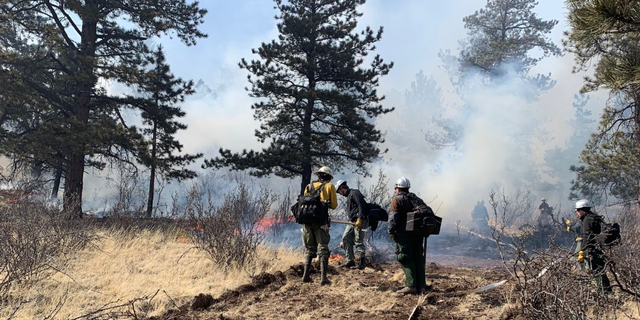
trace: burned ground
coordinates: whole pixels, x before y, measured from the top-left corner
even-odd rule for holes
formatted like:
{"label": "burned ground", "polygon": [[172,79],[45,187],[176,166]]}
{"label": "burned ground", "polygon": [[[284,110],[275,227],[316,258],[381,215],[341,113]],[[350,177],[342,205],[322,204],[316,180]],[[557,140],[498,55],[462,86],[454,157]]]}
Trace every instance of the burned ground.
{"label": "burned ground", "polygon": [[[153,319],[160,320],[214,319],[407,319],[421,297],[417,295],[404,296],[393,292],[402,286],[403,275],[397,263],[370,264],[363,270],[344,269],[335,262],[330,265],[330,277],[332,284],[328,286],[320,286],[317,263],[312,271],[313,283],[301,283],[302,265],[294,265],[284,272],[263,273],[254,277],[252,282],[224,292],[220,296],[213,298],[207,308],[195,310],[192,302]],[[468,268],[447,266],[459,263],[458,259],[469,260],[465,258],[448,257],[444,264],[431,263],[427,269],[428,283],[434,287],[421,307],[417,311],[413,319],[461,319],[465,318],[488,319],[497,319],[509,309],[504,296],[510,285],[482,293],[476,293],[475,289],[506,278],[504,273],[495,267]]]}

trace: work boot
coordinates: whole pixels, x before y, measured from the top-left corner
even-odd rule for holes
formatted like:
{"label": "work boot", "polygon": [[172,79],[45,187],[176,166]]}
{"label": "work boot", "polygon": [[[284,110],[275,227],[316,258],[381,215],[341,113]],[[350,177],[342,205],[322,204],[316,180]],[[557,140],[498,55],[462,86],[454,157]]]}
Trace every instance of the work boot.
{"label": "work boot", "polygon": [[305,283],[311,282],[310,273],[311,264],[313,257],[309,256],[307,256],[305,261],[303,275],[302,282]]}
{"label": "work boot", "polygon": [[344,266],[346,268],[352,268],[356,266],[355,262],[353,260],[349,260]]}
{"label": "work boot", "polygon": [[405,287],[401,289],[396,291],[396,293],[405,294],[415,294],[417,292],[415,287]]}
{"label": "work boot", "polygon": [[327,285],[331,283],[331,281],[327,278],[328,266],[328,257],[323,257],[321,261],[320,270],[321,268],[321,275],[322,279],[320,284],[323,285]]}
{"label": "work boot", "polygon": [[359,263],[357,268],[360,269],[364,269],[365,267],[365,257],[363,256],[359,258]]}
{"label": "work boot", "polygon": [[421,294],[425,294],[433,290],[432,286],[431,285],[427,285],[426,288],[419,288],[421,289],[417,291]]}

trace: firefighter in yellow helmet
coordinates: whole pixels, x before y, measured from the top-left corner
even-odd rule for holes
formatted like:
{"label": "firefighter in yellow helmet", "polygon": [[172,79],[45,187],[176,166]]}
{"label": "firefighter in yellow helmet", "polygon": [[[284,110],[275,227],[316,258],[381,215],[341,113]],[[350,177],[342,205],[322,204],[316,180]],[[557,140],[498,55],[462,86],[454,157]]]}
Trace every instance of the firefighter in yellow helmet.
{"label": "firefighter in yellow helmet", "polygon": [[329,167],[323,166],[314,172],[318,179],[307,185],[304,191],[304,195],[314,192],[320,192],[320,199],[324,205],[324,217],[319,221],[303,224],[302,240],[305,247],[305,262],[303,276],[303,282],[310,282],[310,268],[312,260],[318,255],[321,267],[321,284],[323,285],[332,283],[327,279],[328,264],[328,260],[330,252],[329,248],[330,236],[329,232],[330,222],[328,213],[328,209],[335,209],[337,206],[337,199],[335,186],[330,182],[333,177],[332,171]]}

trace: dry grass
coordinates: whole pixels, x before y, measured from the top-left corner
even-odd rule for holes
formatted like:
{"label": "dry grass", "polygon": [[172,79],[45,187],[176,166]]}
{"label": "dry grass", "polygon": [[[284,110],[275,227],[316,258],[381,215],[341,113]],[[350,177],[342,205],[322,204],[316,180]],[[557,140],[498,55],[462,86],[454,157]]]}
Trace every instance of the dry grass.
{"label": "dry grass", "polygon": [[284,248],[274,249],[260,248],[258,258],[253,265],[242,270],[233,270],[225,274],[217,268],[205,254],[195,249],[191,243],[179,243],[179,234],[163,231],[142,231],[134,235],[127,231],[99,232],[99,240],[92,245],[76,254],[68,269],[53,276],[36,287],[15,288],[10,294],[11,299],[0,310],[0,317],[6,318],[21,304],[13,319],[31,319],[47,317],[58,309],[54,319],[67,319],[77,317],[99,309],[107,304],[113,305],[122,303],[145,296],[151,297],[158,292],[153,298],[144,302],[144,306],[137,305],[149,316],[160,314],[171,308],[189,301],[199,293],[219,294],[226,289],[233,288],[250,281],[249,273],[257,271],[272,272],[285,269],[303,260],[300,253]]}

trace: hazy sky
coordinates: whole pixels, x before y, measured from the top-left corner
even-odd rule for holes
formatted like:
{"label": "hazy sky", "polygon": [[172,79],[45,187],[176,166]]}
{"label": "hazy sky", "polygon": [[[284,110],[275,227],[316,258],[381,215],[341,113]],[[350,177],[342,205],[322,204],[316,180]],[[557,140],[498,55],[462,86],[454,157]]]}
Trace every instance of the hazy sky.
{"label": "hazy sky", "polygon": [[[250,108],[253,101],[244,89],[248,84],[245,71],[236,66],[242,58],[254,59],[250,49],[259,47],[261,42],[269,42],[277,36],[274,3],[268,0],[203,0],[200,4],[208,10],[202,30],[210,36],[200,40],[196,46],[186,47],[177,39],[161,39],[174,74],[185,79],[203,80],[216,94],[192,97],[182,106],[188,114],[184,120],[190,127],[179,135],[187,152],[204,152],[206,157],[215,157],[220,146],[236,151],[261,147],[252,134],[258,125]],[[375,51],[384,59],[396,63],[389,75],[382,79],[379,92],[386,95],[385,106],[403,107],[404,93],[415,79],[415,75],[421,70],[428,76],[432,74],[442,89],[445,102],[456,100],[447,75],[442,68],[437,53],[441,50],[457,51],[458,41],[466,36],[462,18],[483,7],[487,1],[477,0],[427,1],[423,0],[370,0],[359,10],[365,14],[359,21],[359,26],[384,27],[384,34]],[[572,74],[573,60],[570,55],[544,59],[533,71],[544,74],[551,73],[557,84],[552,90],[541,95],[534,107],[536,115],[547,120],[547,129],[553,132],[553,139],[542,146],[534,156],[540,160],[543,150],[563,145],[571,130],[565,123],[573,114],[572,104],[574,94],[581,88],[583,74]],[[391,163],[386,173],[394,180],[401,174],[413,180],[416,191],[431,195],[436,194],[450,203],[459,202],[462,191],[450,186],[427,187],[423,181],[449,181],[462,178],[458,175],[452,176],[428,177],[430,162],[419,168],[398,166]],[[550,37],[561,47],[562,32],[567,28],[565,2],[558,0],[540,0],[536,11],[541,18],[560,20]],[[474,163],[465,165],[469,172],[464,174],[488,172],[500,175],[491,164]],[[384,116],[377,121],[381,129],[388,130],[397,125],[392,116]],[[590,106],[597,113],[603,106],[605,94],[597,94]],[[482,136],[476,136],[475,144],[478,154],[484,154]],[[478,196],[462,200],[464,207],[472,206]],[[387,146],[389,150],[385,160],[394,159],[395,146]],[[84,190],[88,195],[95,186],[89,183]],[[488,157],[487,162],[495,160]]]}

